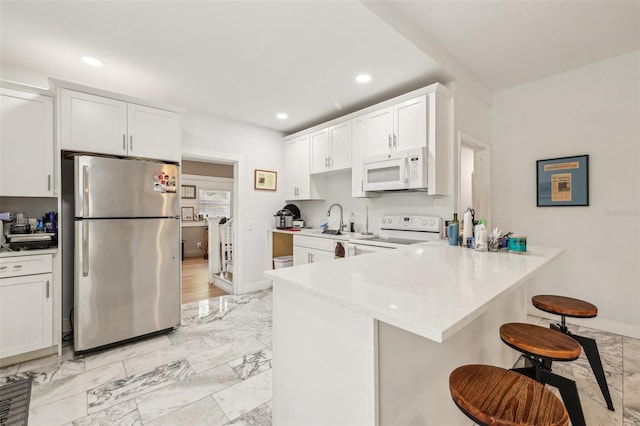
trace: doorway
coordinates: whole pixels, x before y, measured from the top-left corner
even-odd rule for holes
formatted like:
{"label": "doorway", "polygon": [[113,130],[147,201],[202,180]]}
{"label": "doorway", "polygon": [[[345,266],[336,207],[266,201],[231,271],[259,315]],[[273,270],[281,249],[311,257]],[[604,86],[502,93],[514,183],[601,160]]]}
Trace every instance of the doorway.
{"label": "doorway", "polygon": [[456,206],[454,211],[463,212],[469,207],[475,209],[475,219],[485,219],[491,226],[491,185],[490,180],[491,174],[490,157],[491,159],[490,146],[484,142],[462,132],[458,132],[457,144],[458,146],[458,182]]}
{"label": "doorway", "polygon": [[[233,261],[230,257],[232,233],[227,233],[228,241],[222,241],[220,237],[224,223],[232,223],[235,201],[235,165],[228,161],[214,161],[210,159],[188,159],[183,157],[181,164],[181,192],[183,261],[182,266],[182,291],[183,303],[211,298],[235,292],[233,286]],[[220,262],[224,247],[225,262]]]}

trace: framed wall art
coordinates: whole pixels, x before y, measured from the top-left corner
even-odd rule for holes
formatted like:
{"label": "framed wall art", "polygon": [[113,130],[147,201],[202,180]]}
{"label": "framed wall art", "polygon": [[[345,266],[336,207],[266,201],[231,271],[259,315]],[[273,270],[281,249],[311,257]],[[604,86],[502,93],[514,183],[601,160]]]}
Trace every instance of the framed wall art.
{"label": "framed wall art", "polygon": [[194,208],[192,207],[181,207],[181,220],[184,221],[194,221]]}
{"label": "framed wall art", "polygon": [[254,190],[262,190],[277,191],[277,172],[273,171],[262,170],[256,169],[254,173]]}
{"label": "framed wall art", "polygon": [[196,197],[196,186],[194,185],[181,185],[181,198],[186,199],[195,199]]}
{"label": "framed wall art", "polygon": [[581,156],[564,157],[537,161],[537,207],[558,206],[589,206],[589,196],[588,155],[579,155]]}

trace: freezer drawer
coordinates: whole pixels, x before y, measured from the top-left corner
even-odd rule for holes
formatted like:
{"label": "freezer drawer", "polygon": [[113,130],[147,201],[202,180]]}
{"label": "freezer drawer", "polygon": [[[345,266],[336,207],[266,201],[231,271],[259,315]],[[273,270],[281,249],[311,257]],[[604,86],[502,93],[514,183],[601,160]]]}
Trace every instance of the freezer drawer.
{"label": "freezer drawer", "polygon": [[180,325],[180,311],[181,305],[179,219],[100,219],[75,221],[75,244],[74,311],[75,321],[74,328],[75,350],[82,351]]}
{"label": "freezer drawer", "polygon": [[74,158],[75,180],[75,217],[90,218],[157,217],[179,217],[179,200],[177,192],[179,168],[175,165],[149,161],[116,159],[87,156],[78,156]]}

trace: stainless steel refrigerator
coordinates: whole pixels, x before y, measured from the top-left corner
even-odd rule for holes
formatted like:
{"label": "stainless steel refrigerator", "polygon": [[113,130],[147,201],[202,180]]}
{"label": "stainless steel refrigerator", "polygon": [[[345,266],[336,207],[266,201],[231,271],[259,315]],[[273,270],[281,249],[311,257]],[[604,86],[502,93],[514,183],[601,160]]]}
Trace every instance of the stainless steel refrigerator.
{"label": "stainless steel refrigerator", "polygon": [[75,156],[74,161],[75,237],[74,278],[74,345],[76,351],[85,351],[180,325],[181,294],[180,275],[180,228],[178,180],[179,168],[175,165],[149,161],[105,158],[89,156]]}

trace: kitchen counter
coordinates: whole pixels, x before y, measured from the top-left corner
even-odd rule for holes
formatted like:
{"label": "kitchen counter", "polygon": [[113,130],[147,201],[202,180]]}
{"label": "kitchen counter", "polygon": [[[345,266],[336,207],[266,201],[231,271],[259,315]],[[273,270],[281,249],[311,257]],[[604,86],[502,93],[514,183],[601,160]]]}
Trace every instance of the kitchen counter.
{"label": "kitchen counter", "polygon": [[318,424],[463,424],[467,421],[451,401],[448,389],[448,375],[455,367],[468,363],[484,363],[506,367],[512,366],[519,355],[500,341],[498,329],[505,322],[526,321],[525,282],[537,271],[562,253],[561,249],[533,247],[525,254],[480,252],[449,245],[442,241],[431,241],[403,248],[317,264],[267,271],[265,277],[273,280],[274,362],[274,424],[300,424],[311,418]]}
{"label": "kitchen counter", "polygon": [[503,252],[480,252],[449,245],[442,241],[419,243],[406,248],[350,258],[348,262],[333,262],[329,268],[326,264],[306,266],[302,268],[289,268],[265,272],[265,276],[282,285],[294,285],[307,292],[437,342],[442,342],[483,312],[494,298],[521,281],[543,265],[560,254],[563,250],[543,247],[528,247],[529,251],[522,255]]}
{"label": "kitchen counter", "polygon": [[54,254],[58,252],[58,248],[25,250],[13,251],[6,248],[2,247],[0,249],[0,258],[12,257],[21,256],[28,256],[46,254]]}

